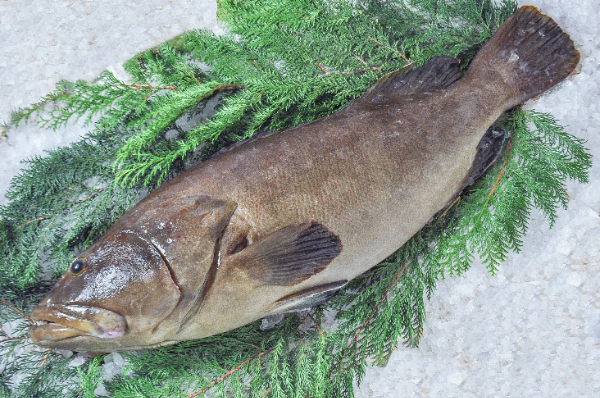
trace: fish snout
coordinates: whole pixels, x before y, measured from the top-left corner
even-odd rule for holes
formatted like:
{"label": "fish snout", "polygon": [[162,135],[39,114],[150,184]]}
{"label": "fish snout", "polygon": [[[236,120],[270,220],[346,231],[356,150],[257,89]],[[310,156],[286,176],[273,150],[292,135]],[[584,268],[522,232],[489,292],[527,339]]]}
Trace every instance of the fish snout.
{"label": "fish snout", "polygon": [[57,342],[69,338],[81,336],[89,336],[104,339],[116,339],[123,336],[127,328],[127,323],[125,317],[113,311],[93,306],[73,305],[46,305],[33,308],[31,319],[37,323],[29,328],[29,335],[35,344],[51,346],[53,342]]}

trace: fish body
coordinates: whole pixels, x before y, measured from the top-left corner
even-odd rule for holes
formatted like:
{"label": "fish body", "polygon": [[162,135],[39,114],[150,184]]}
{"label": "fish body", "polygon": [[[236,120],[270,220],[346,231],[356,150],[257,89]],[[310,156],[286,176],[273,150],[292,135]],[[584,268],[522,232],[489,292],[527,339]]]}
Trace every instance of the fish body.
{"label": "fish body", "polygon": [[563,80],[575,67],[580,57],[568,36],[549,18],[532,7],[523,7],[513,15],[475,57],[465,75],[460,74],[457,60],[445,57],[432,59],[420,68],[398,71],[383,78],[362,96],[328,117],[279,132],[265,134],[238,145],[186,171],[161,186],[118,220],[102,237],[76,259],[69,269],[31,315],[39,324],[29,329],[33,341],[42,346],[101,352],[152,347],[215,335],[270,315],[311,307],[327,300],[345,284],[392,254],[490,165],[501,151],[503,135],[489,126],[504,112]]}

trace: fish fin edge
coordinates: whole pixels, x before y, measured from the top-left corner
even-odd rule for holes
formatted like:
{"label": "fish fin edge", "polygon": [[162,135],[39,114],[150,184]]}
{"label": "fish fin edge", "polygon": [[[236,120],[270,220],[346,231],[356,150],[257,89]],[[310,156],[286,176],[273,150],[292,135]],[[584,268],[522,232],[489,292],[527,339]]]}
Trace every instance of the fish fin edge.
{"label": "fish fin edge", "polygon": [[341,253],[342,245],[340,238],[323,225],[316,222],[305,222],[282,228],[254,242],[233,256],[237,266],[245,272],[260,285],[293,286],[324,270],[329,263]]}
{"label": "fish fin edge", "polygon": [[459,67],[460,62],[457,59],[449,57],[434,57],[420,67],[416,67],[412,64],[388,74],[379,79],[376,84],[369,89],[358,101],[371,105],[381,105],[399,100],[402,97],[431,93],[448,88],[462,77]]}
{"label": "fish fin edge", "polygon": [[498,159],[502,151],[504,144],[506,133],[502,128],[495,126],[490,126],[480,141],[477,147],[477,151],[473,162],[467,174],[463,179],[461,183],[458,191],[447,204],[443,211],[449,209],[464,190],[471,185],[485,173]]}
{"label": "fish fin edge", "polygon": [[316,286],[293,293],[278,299],[275,303],[275,307],[269,311],[268,316],[273,316],[278,314],[282,314],[309,309],[324,303],[337,294],[348,282],[347,280],[343,280]]}

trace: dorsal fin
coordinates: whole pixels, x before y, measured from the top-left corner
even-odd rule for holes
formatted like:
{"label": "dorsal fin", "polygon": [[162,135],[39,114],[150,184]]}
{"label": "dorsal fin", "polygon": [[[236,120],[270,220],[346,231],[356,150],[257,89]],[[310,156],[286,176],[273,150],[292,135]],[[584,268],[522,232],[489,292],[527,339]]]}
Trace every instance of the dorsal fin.
{"label": "dorsal fin", "polygon": [[383,105],[395,102],[400,98],[417,94],[425,94],[448,88],[452,84],[462,77],[462,75],[459,70],[459,61],[450,57],[436,57],[431,59],[420,67],[413,67],[409,66],[390,73],[382,78],[364,94],[361,98],[357,100],[364,104],[379,105]]}

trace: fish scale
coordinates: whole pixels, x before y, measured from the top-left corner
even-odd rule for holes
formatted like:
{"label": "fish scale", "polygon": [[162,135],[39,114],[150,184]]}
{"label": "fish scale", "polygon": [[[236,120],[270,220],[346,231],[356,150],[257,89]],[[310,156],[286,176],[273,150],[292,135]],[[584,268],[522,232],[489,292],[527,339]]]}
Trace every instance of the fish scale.
{"label": "fish scale", "polygon": [[[152,347],[205,337],[235,328],[261,318],[321,305],[347,283],[393,253],[478,177],[496,160],[504,142],[504,133],[491,125],[503,112],[552,87],[571,73],[580,59],[569,37],[549,18],[532,7],[523,7],[510,17],[474,58],[464,76],[459,71],[459,61],[446,57],[434,58],[418,68],[406,68],[383,77],[362,96],[328,117],[278,132],[265,134],[237,145],[189,169],[158,188],[118,220],[102,237],[78,258],[30,316],[41,324],[30,328],[30,338],[40,346],[103,352]],[[128,284],[112,289],[106,275]],[[73,307],[98,310],[73,312]],[[61,321],[61,314],[69,314],[69,322]]]}

